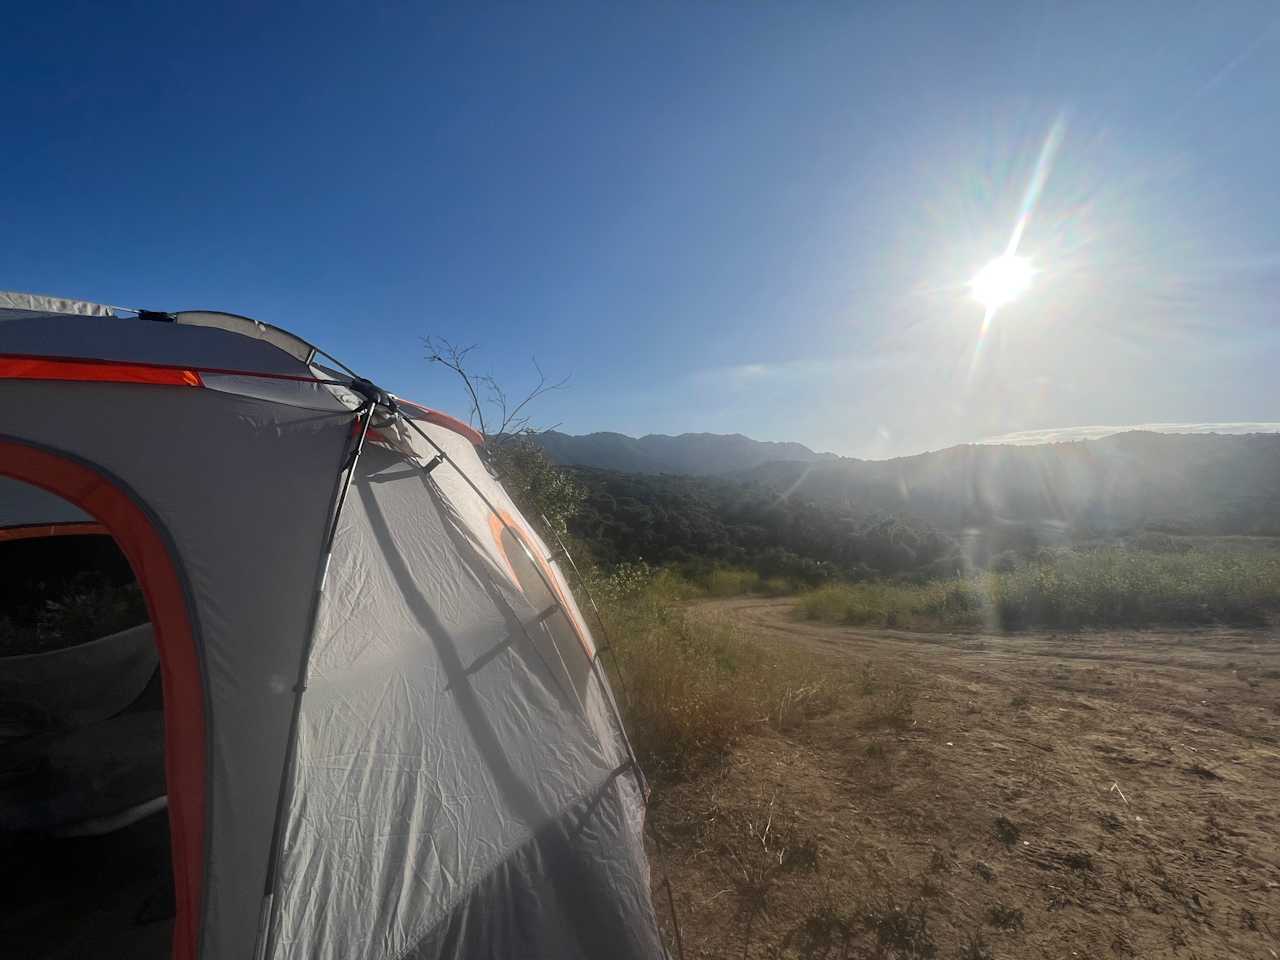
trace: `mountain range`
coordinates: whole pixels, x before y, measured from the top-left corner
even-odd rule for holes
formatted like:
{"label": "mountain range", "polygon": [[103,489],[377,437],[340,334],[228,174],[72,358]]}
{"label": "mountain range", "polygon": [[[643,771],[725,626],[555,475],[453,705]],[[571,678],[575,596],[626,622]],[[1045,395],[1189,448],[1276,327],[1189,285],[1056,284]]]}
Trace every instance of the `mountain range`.
{"label": "mountain range", "polygon": [[593,467],[628,473],[711,475],[772,489],[779,496],[810,501],[856,516],[912,516],[949,531],[1014,524],[1033,525],[1045,532],[1150,528],[1191,533],[1280,535],[1280,434],[1188,435],[1130,431],[1098,439],[1036,445],[963,445],[910,457],[870,461],[817,453],[797,443],[761,443],[739,435],[687,434],[676,437],[652,435],[636,439],[617,434],[594,434],[583,437],[544,433],[539,439],[550,456],[562,464]]}
{"label": "mountain range", "polygon": [[774,461],[808,463],[841,460],[834,453],[816,453],[800,443],[755,441],[740,434],[687,433],[676,436],[652,434],[636,438],[617,433],[605,432],[576,436],[548,430],[535,438],[551,459],[562,465],[594,467],[628,473],[665,473],[706,476],[744,471]]}

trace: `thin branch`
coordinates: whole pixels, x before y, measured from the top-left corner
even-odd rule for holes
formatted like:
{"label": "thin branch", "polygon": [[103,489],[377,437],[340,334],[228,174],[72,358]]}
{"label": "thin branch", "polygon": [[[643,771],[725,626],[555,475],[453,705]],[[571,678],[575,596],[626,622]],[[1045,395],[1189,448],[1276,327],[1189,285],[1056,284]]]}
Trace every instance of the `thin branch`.
{"label": "thin branch", "polygon": [[481,435],[487,435],[482,406],[473,378],[467,371],[464,364],[467,355],[477,348],[475,344],[461,349],[442,337],[438,341],[428,335],[424,340],[428,353],[426,359],[430,362],[438,363],[455,372],[463,382],[471,400],[472,408],[470,417],[477,421]]}
{"label": "thin branch", "polygon": [[[522,409],[533,400],[549,392],[564,388],[568,383],[571,377],[567,376],[554,383],[548,383],[545,375],[535,357],[531,357],[531,361],[538,374],[538,383],[534,388],[511,412],[504,420],[504,434],[506,430],[506,425],[514,421]],[[520,421],[521,428],[527,425],[528,421],[527,417]]]}
{"label": "thin branch", "polygon": [[[467,369],[466,361],[469,354],[476,349],[475,345],[462,348],[442,338],[425,337],[424,342],[428,352],[426,358],[429,362],[438,363],[451,370],[462,380],[471,402],[470,418],[484,436],[495,439],[517,434],[541,432],[530,426],[530,417],[522,413],[531,402],[549,392],[565,387],[570,381],[569,375],[556,382],[549,382],[536,357],[530,359],[538,377],[537,384],[513,407],[506,391],[492,374],[474,374]],[[489,418],[484,417],[486,407],[492,411]],[[497,424],[497,430],[489,430],[490,424]],[[482,390],[486,399],[480,398]]]}

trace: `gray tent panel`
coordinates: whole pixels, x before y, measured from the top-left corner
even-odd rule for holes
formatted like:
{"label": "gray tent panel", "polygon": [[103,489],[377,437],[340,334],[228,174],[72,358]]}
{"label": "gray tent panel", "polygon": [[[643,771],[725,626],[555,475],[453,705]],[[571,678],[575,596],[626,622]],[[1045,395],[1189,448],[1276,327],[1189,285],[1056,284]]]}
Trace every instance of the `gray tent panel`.
{"label": "gray tent panel", "polygon": [[311,377],[313,372],[303,362],[268,341],[250,338],[210,326],[196,326],[136,318],[106,320],[96,317],[66,315],[7,320],[0,324],[0,346],[4,353],[43,357],[67,357],[129,363],[218,369],[292,376]]}
{"label": "gray tent panel", "polygon": [[62,498],[26,483],[11,478],[0,476],[0,528],[25,525],[90,522],[92,518]]}
{"label": "gray tent panel", "polygon": [[0,381],[0,435],[36,441],[122,477],[171,537],[186,579],[206,667],[209,791],[206,832],[206,907],[202,931],[204,957],[231,958],[252,956],[293,698],[293,687],[314,600],[322,538],[351,425],[351,414],[327,414],[204,390],[113,384]]}
{"label": "gray tent panel", "polygon": [[555,820],[549,822],[477,882],[402,960],[462,960],[474,957],[658,958],[666,956],[651,905],[646,855],[641,842],[643,807],[635,779],[621,772]]}
{"label": "gray tent panel", "polygon": [[183,311],[174,315],[174,322],[183,325],[189,325],[221,329],[242,336],[267,342],[304,363],[310,363],[316,349],[297,336],[273,326],[240,315],[207,311]]}
{"label": "gray tent panel", "polygon": [[104,720],[120,712],[140,695],[155,672],[158,660],[151,624],[145,623],[119,632],[68,648],[4,658],[4,671],[0,675],[0,703],[31,706],[49,728],[72,728]]}
{"label": "gray tent panel", "polygon": [[23,315],[73,314],[106,318],[113,317],[115,308],[99,304],[57,297],[25,293],[0,291],[0,314]]}

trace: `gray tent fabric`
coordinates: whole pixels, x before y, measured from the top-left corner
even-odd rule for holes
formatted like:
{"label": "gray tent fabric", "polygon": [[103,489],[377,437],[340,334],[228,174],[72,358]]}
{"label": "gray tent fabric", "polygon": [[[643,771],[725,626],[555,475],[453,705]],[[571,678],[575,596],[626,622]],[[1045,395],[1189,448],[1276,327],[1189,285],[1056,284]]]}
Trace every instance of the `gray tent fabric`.
{"label": "gray tent fabric", "polygon": [[92,518],[62,498],[29,484],[0,475],[0,528],[19,526],[90,522]]}
{"label": "gray tent fabric", "polygon": [[192,326],[146,319],[124,318],[105,322],[99,318],[74,315],[6,320],[0,323],[0,343],[5,354],[78,358],[124,363],[138,363],[233,370],[289,376],[311,377],[311,371],[306,364],[267,342],[208,326]]}
{"label": "gray tent fabric", "polygon": [[485,957],[662,957],[663,951],[650,908],[645,854],[638,840],[643,823],[634,817],[641,804],[632,779],[624,775],[604,783],[598,793],[579,802],[558,819],[548,823],[486,875],[437,922],[401,960]]}
{"label": "gray tent fabric", "polygon": [[414,429],[384,408],[354,469],[326,564],[325,542],[360,420],[349,390],[320,395],[270,390],[235,371],[309,377],[315,371],[283,344],[216,326],[64,316],[0,322],[0,360],[6,354],[155,363],[227,371],[204,389],[131,383],[0,379],[0,438],[31,443],[120,480],[170,539],[187,593],[203,671],[207,748],[204,896],[195,950],[174,950],[211,960],[252,957],[402,960],[472,956],[657,958],[665,954],[652,906],[643,841],[644,791],[592,640],[560,569],[466,438],[446,425],[415,418]]}
{"label": "gray tent fabric", "polygon": [[286,331],[239,315],[207,311],[181,311],[174,316],[174,322],[180,325],[189,325],[222,329],[242,336],[264,341],[305,363],[309,363],[315,352],[315,348],[305,341]]}
{"label": "gray tent fabric", "polygon": [[10,312],[15,315],[20,314],[31,315],[72,314],[97,317],[113,317],[116,308],[104,305],[58,297],[26,293],[0,291],[0,314]]}
{"label": "gray tent fabric", "polygon": [[292,686],[308,630],[324,526],[350,430],[351,414],[326,414],[204,390],[117,384],[0,381],[0,434],[40,441],[125,479],[171,535],[187,580],[204,656],[209,742],[206,902],[201,934],[203,957],[252,956],[293,699]]}
{"label": "gray tent fabric", "polygon": [[55,728],[75,727],[103,720],[121,711],[139,696],[156,670],[158,661],[151,624],[140,625],[79,645],[41,653],[3,657],[0,673],[0,704],[25,707]]}
{"label": "gray tent fabric", "polygon": [[141,806],[157,807],[156,801],[165,796],[164,768],[158,761],[163,751],[163,714],[159,711],[126,713],[67,731],[50,732],[3,747],[0,758],[7,770],[39,769],[39,776],[23,777],[0,792],[0,831],[57,831],[80,828],[78,832],[91,833],[95,824],[120,818],[127,822],[131,811]]}
{"label": "gray tent fabric", "polygon": [[[616,846],[566,850],[563,839],[550,843],[556,857],[581,866],[578,874],[521,877],[520,853],[603,791],[611,796],[595,812],[617,824],[640,805],[634,778],[613,776],[628,757],[615,736],[600,737],[607,724],[589,722],[535,610],[492,560],[475,547],[433,482],[388,451],[367,452],[340,527],[316,633],[299,737],[298,784],[289,816],[276,958],[399,958],[416,948],[496,871],[516,871],[507,882],[549,892],[568,884],[539,923],[568,938],[554,941],[556,957],[600,955],[568,947],[577,941],[610,944],[610,956],[644,955],[658,944],[652,920],[640,915],[556,913],[552,906],[576,905],[607,874]],[[643,886],[631,892],[642,903]],[[497,902],[479,909],[507,909]]]}

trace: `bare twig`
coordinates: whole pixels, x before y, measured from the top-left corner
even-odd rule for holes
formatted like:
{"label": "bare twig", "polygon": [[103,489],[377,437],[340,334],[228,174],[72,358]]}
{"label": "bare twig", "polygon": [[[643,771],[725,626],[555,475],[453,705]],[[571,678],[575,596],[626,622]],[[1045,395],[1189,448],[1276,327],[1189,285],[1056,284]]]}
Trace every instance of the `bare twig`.
{"label": "bare twig", "polygon": [[470,415],[473,425],[477,425],[482,434],[487,435],[482,406],[476,387],[475,380],[467,371],[465,367],[466,356],[476,349],[476,345],[461,348],[442,338],[438,339],[428,336],[424,341],[428,352],[426,358],[429,362],[438,363],[455,372],[463,382],[470,397],[472,408]]}
{"label": "bare twig", "polygon": [[[460,347],[442,338],[427,337],[424,341],[429,362],[438,363],[452,371],[462,380],[471,402],[470,420],[486,438],[502,438],[511,435],[542,431],[530,426],[530,418],[522,412],[534,400],[549,392],[563,388],[571,380],[568,376],[551,383],[535,358],[530,358],[538,377],[536,385],[518,402],[512,405],[504,388],[492,374],[475,374],[468,369],[466,360],[476,346]],[[492,412],[486,419],[486,407]]]}

